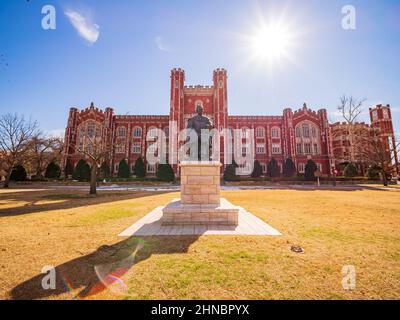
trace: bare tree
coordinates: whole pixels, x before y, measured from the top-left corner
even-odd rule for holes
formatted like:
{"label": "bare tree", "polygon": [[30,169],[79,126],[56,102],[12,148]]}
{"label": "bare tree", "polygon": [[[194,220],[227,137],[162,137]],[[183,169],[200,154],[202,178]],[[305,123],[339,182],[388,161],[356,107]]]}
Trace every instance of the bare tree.
{"label": "bare tree", "polygon": [[32,119],[27,120],[21,115],[8,113],[0,116],[0,157],[2,161],[2,168],[5,174],[5,179],[4,188],[8,188],[11,174],[14,166],[23,163],[26,159],[26,157],[29,152],[30,140],[38,134],[38,127],[37,122],[30,120]]}
{"label": "bare tree", "polygon": [[395,152],[400,145],[397,141],[397,146],[391,146],[388,142],[386,137],[381,135],[380,129],[371,127],[370,130],[364,132],[361,138],[364,144],[362,151],[361,151],[364,158],[370,165],[377,165],[380,169],[381,176],[384,186],[387,186],[388,184],[387,174],[394,171],[396,165],[397,167],[399,163],[393,163],[396,157]]}
{"label": "bare tree", "polygon": [[30,143],[30,164],[32,168],[32,172],[37,176],[42,176],[48,164],[52,162],[56,163],[60,162],[61,155],[63,148],[63,141],[61,138],[53,137],[45,137],[39,133],[37,136],[33,137]]}
{"label": "bare tree", "polygon": [[89,159],[91,166],[90,192],[91,196],[97,194],[97,179],[98,171],[102,163],[106,160],[109,155],[109,149],[102,143],[101,139],[101,135],[96,134],[99,132],[93,132],[93,134],[88,134],[83,137],[83,142],[82,147],[78,151],[84,155]]}
{"label": "bare tree", "polygon": [[350,159],[351,162],[356,162],[356,156],[355,147],[357,143],[357,138],[354,131],[354,125],[363,111],[363,105],[366,99],[361,100],[357,100],[350,96],[343,95],[340,99],[340,104],[338,107],[338,109],[347,124],[348,135],[349,139]]}

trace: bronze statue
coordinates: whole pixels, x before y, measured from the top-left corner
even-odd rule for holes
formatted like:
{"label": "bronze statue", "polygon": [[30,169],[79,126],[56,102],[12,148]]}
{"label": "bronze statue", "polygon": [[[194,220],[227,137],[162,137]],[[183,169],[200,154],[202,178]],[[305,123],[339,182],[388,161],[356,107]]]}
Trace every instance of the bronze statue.
{"label": "bronze statue", "polygon": [[[189,118],[187,129],[191,129],[195,131],[197,135],[198,160],[199,161],[211,161],[210,156],[211,152],[210,151],[212,143],[212,137],[207,141],[203,141],[201,136],[202,130],[210,130],[214,128],[209,118],[204,116],[203,115],[203,108],[200,104],[196,108],[197,115],[190,119]],[[205,149],[208,154],[202,154],[202,150],[204,153]],[[189,141],[189,136],[188,139]]]}

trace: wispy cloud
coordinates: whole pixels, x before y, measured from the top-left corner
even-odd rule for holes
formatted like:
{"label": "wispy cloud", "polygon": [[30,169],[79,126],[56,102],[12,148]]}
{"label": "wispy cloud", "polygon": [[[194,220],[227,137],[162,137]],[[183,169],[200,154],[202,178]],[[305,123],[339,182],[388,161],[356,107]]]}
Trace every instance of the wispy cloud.
{"label": "wispy cloud", "polygon": [[156,36],[154,40],[159,50],[167,52],[171,52],[172,50],[172,49],[169,45],[165,43],[164,39],[160,36]]}
{"label": "wispy cloud", "polygon": [[100,27],[96,24],[90,21],[91,19],[87,16],[74,10],[69,9],[64,12],[67,17],[80,36],[85,40],[91,45],[97,42],[100,34]]}

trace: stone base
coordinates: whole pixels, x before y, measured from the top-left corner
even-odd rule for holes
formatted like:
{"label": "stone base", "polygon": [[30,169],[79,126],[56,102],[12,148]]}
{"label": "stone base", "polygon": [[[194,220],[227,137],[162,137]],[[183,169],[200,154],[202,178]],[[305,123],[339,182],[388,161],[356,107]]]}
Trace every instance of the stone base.
{"label": "stone base", "polygon": [[163,209],[162,225],[211,225],[234,226],[238,226],[238,217],[240,208],[233,205],[227,200],[222,198],[219,205],[215,204],[184,204],[178,199],[174,200]]}

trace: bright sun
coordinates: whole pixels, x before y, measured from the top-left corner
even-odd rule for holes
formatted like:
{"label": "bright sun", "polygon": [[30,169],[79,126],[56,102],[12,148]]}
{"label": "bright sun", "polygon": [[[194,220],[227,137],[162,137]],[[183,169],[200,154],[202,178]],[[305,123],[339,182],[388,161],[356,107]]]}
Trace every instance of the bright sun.
{"label": "bright sun", "polygon": [[290,31],[282,25],[278,24],[270,24],[268,25],[264,25],[257,31],[255,33],[251,40],[253,54],[255,59],[264,61],[266,60],[271,63],[281,59],[288,56],[289,52],[288,51],[292,43],[292,35]]}

